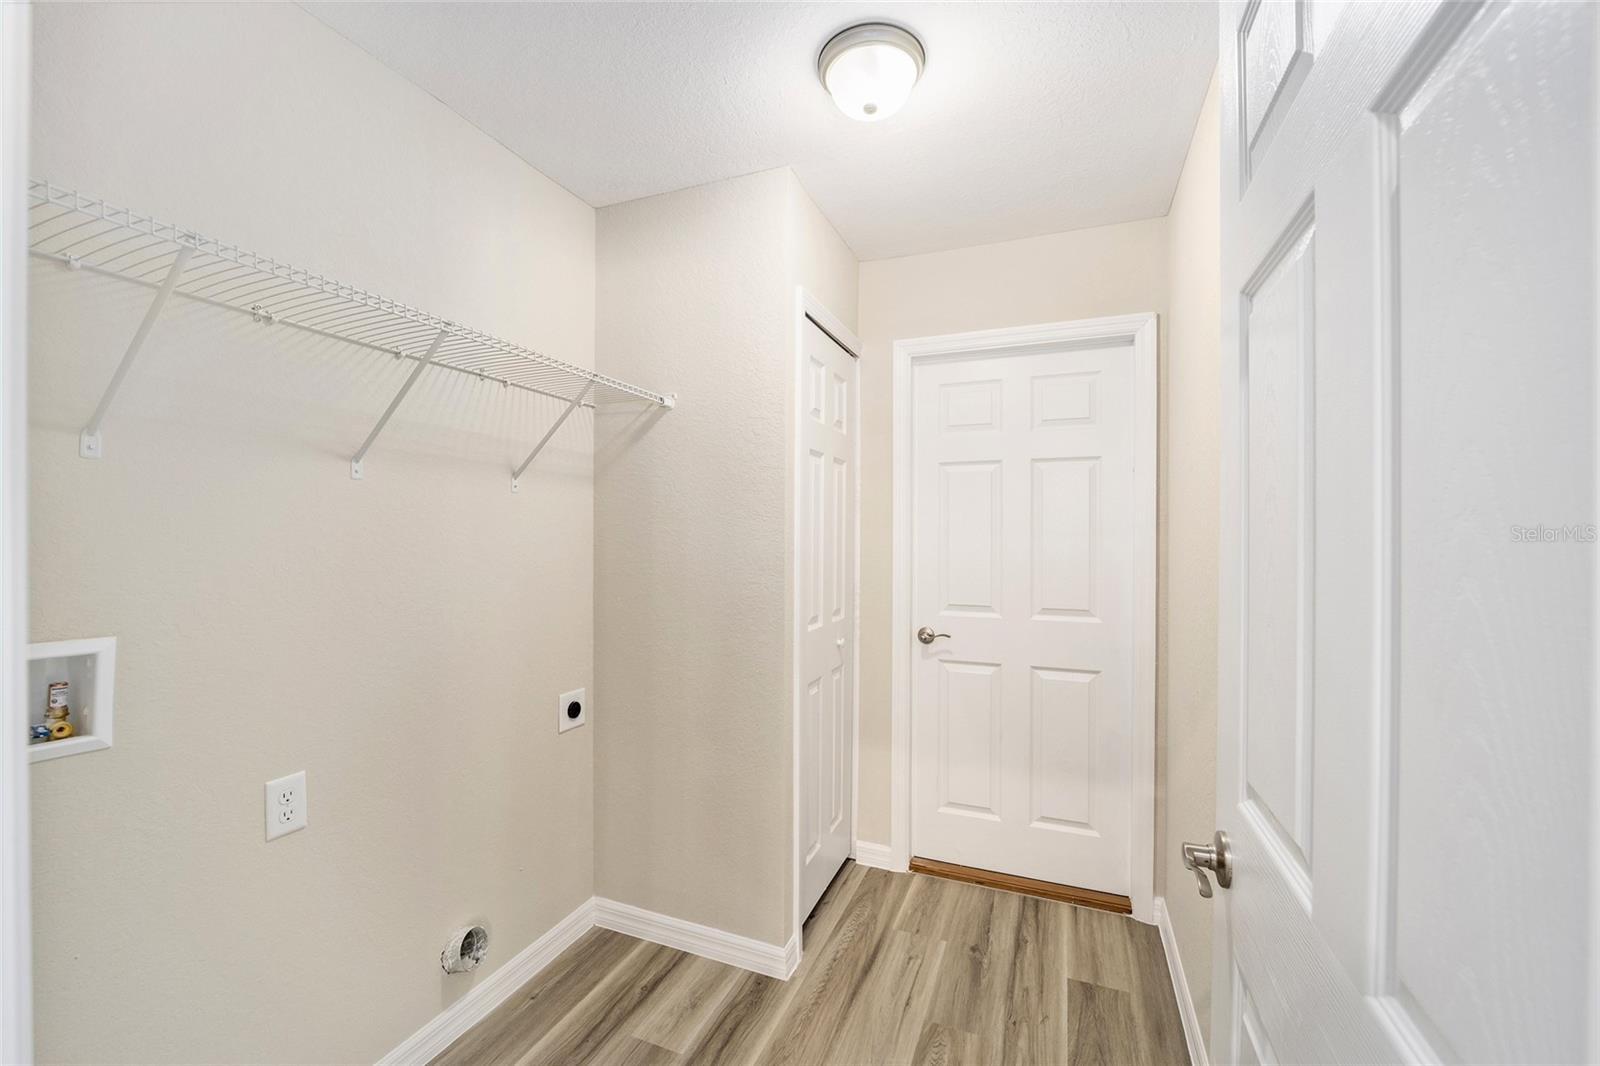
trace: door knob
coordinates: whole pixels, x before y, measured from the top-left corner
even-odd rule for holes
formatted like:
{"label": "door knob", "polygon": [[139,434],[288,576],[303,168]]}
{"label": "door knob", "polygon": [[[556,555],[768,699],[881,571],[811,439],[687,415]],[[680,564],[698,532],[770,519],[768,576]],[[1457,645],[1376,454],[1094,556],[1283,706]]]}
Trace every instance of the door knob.
{"label": "door knob", "polygon": [[1210,899],[1214,892],[1205,871],[1213,871],[1219,886],[1225,889],[1231,887],[1232,877],[1231,855],[1227,834],[1219,830],[1215,834],[1211,846],[1186,842],[1181,845],[1181,853],[1185,867],[1196,874],[1199,896]]}
{"label": "door knob", "polygon": [[950,634],[940,633],[936,633],[931,627],[923,626],[916,633],[916,638],[925,645],[930,645],[936,638],[949,638]]}

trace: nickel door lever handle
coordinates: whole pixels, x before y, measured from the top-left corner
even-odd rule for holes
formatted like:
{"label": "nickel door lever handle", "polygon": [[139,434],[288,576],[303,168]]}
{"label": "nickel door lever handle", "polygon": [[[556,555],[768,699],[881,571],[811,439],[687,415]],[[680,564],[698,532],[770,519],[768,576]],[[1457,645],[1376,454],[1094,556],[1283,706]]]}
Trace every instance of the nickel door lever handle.
{"label": "nickel door lever handle", "polygon": [[915,634],[917,639],[925,645],[931,644],[935,639],[942,638],[949,638],[949,634],[935,632],[931,627],[923,626]]}
{"label": "nickel door lever handle", "polygon": [[1232,882],[1232,871],[1231,854],[1227,835],[1220,830],[1215,833],[1211,846],[1186,842],[1181,845],[1181,852],[1185,868],[1195,873],[1200,896],[1210,899],[1214,893],[1206,874],[1207,869],[1215,873],[1217,885],[1225,889],[1230,887]]}

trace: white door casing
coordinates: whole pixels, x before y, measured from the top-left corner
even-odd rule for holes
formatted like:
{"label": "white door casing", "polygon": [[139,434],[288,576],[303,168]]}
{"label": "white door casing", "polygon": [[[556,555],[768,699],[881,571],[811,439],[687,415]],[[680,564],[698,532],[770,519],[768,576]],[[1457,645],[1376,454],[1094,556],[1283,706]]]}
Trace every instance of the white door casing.
{"label": "white door casing", "polygon": [[1596,1057],[1594,748],[1595,408],[1595,8],[1554,3],[1362,4],[1299,0],[1287,3],[1226,2],[1221,9],[1223,298],[1218,824],[1232,838],[1233,887],[1216,893],[1211,1057],[1220,1062],[1577,1061]]}
{"label": "white door casing", "polygon": [[0,5],[0,234],[5,242],[0,251],[0,1062],[33,1062],[29,812],[29,766],[24,727],[28,720],[26,648],[28,644],[27,517],[27,326],[28,262],[26,253],[30,60],[30,4]]}
{"label": "white door casing", "polygon": [[[910,854],[1130,895],[1138,917],[1149,921],[1153,851],[1155,317],[1141,315],[896,342],[895,558],[891,861],[901,865]],[[924,646],[913,635],[921,625],[949,635]]]}
{"label": "white door casing", "polygon": [[808,915],[852,850],[855,765],[858,432],[858,369],[855,356],[842,345],[855,343],[841,325],[801,292],[798,303],[796,506],[796,671],[795,714],[796,718],[797,926]]}

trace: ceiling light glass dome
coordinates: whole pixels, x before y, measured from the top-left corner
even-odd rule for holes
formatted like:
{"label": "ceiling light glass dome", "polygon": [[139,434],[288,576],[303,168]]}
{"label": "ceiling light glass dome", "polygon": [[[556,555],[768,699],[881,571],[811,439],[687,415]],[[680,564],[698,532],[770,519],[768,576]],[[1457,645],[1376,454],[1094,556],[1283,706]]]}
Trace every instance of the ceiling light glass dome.
{"label": "ceiling light glass dome", "polygon": [[896,113],[905,103],[923,71],[925,55],[921,42],[906,29],[884,23],[869,23],[851,27],[834,36],[823,48],[818,58],[818,74],[824,86],[844,114],[859,121],[880,121]]}

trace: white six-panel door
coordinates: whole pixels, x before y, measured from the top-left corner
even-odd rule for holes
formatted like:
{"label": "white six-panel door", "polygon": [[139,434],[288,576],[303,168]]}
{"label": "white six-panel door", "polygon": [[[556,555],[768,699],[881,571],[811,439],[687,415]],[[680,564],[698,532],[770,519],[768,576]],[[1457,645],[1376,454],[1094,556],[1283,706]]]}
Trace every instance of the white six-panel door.
{"label": "white six-panel door", "polygon": [[1600,1054],[1596,1045],[1593,586],[1595,575],[1595,8],[1585,3],[1360,4],[1303,0],[1222,5],[1223,470],[1217,824],[1232,837],[1233,888],[1217,892],[1211,1054],[1219,1062],[1576,1062]]}
{"label": "white six-panel door", "polygon": [[807,317],[802,321],[799,407],[800,433],[796,610],[799,614],[798,699],[799,741],[800,918],[807,916],[852,850],[852,834],[856,595],[856,359]]}
{"label": "white six-panel door", "polygon": [[911,623],[941,633],[930,645],[898,633],[895,639],[912,641],[912,848],[916,856],[1122,894],[1130,892],[1130,753],[1134,681],[1135,361],[1130,345],[927,360],[912,371]]}

